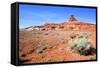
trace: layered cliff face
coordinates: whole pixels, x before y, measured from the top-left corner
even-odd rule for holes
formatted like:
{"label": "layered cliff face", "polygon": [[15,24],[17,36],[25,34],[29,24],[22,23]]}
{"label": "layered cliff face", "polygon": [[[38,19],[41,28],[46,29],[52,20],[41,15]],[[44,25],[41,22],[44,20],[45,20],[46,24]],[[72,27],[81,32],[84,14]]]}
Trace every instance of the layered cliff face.
{"label": "layered cliff face", "polygon": [[[95,60],[96,58],[96,25],[87,23],[79,22],[73,15],[68,19],[70,20],[63,22],[65,23],[57,24],[46,24],[41,27],[39,27],[39,30],[35,29],[35,31],[33,27],[32,26],[32,30],[27,31],[27,30],[20,31],[19,34],[19,54],[20,62],[23,64],[33,63],[37,63],[54,62],[58,62],[69,61],[73,61],[90,60]],[[71,46],[74,45],[74,48]],[[71,43],[71,44],[68,43],[72,42]],[[79,41],[81,42],[78,42]]]}

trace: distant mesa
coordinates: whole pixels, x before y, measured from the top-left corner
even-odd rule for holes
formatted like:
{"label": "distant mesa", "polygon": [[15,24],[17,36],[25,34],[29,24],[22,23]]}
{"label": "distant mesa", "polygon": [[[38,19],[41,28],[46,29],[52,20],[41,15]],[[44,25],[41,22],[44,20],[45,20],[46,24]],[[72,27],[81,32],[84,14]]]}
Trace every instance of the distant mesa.
{"label": "distant mesa", "polygon": [[40,31],[47,30],[87,30],[87,29],[91,30],[95,30],[95,24],[85,23],[87,22],[81,22],[76,19],[74,15],[70,15],[69,19],[63,23],[59,24],[53,24],[55,23],[52,24],[47,22],[46,21],[44,25],[40,26],[32,26],[24,29],[28,30],[26,31],[37,30],[42,30]]}
{"label": "distant mesa", "polygon": [[44,27],[42,26],[31,26],[24,29],[28,31],[35,30],[40,30],[40,28]]}

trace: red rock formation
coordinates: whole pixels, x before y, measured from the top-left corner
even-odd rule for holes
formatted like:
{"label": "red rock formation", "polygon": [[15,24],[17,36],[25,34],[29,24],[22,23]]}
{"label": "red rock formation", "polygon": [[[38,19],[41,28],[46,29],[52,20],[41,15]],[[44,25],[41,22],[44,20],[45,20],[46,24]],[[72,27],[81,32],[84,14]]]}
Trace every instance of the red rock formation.
{"label": "red rock formation", "polygon": [[52,24],[48,23],[44,24],[44,25],[43,29],[46,30],[51,30],[54,26],[54,29],[59,29],[57,30],[62,29],[59,27],[63,27],[63,30],[72,30],[70,29],[77,30],[86,30],[87,29],[91,31],[92,30],[90,29],[95,30],[95,24],[85,23],[87,22],[81,22],[77,20],[74,16],[75,15],[71,15],[68,20],[63,23],[59,24]]}

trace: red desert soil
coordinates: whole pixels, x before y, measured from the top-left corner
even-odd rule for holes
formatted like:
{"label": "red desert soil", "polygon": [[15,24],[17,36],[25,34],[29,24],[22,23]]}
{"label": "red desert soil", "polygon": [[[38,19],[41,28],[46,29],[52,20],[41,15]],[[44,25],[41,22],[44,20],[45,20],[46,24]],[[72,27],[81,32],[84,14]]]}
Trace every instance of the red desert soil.
{"label": "red desert soil", "polygon": [[[92,57],[95,57],[96,59],[95,55],[89,55],[87,56],[81,55],[77,53],[73,53],[72,50],[71,50],[69,45],[68,42],[70,39],[70,34],[73,33],[77,33],[81,31],[68,31],[54,30],[50,30],[48,31],[23,31],[19,33],[19,39],[20,37],[19,44],[19,57],[20,59],[23,64],[32,63],[39,63],[52,62],[56,62],[71,61],[89,60],[91,60]],[[96,48],[96,36],[95,31],[90,31],[88,32],[92,34],[89,36],[89,40],[90,38],[93,45],[93,48]]]}

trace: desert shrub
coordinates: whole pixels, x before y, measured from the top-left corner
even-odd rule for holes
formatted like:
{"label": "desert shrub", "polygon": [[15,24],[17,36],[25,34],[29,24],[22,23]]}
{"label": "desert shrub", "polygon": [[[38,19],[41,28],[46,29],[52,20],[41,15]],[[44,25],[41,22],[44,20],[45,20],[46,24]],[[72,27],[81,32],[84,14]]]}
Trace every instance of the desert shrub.
{"label": "desert shrub", "polygon": [[55,29],[57,27],[52,26],[51,29]]}
{"label": "desert shrub", "polygon": [[58,27],[62,29],[65,27],[63,26]]}
{"label": "desert shrub", "polygon": [[73,39],[69,41],[69,45],[71,46],[71,50],[72,49],[76,52],[82,54],[80,55],[85,55],[89,54],[90,50],[92,44],[91,43],[88,39],[84,38],[79,38],[77,39]]}
{"label": "desert shrub", "polygon": [[96,60],[96,56],[92,56],[91,55],[90,60]]}
{"label": "desert shrub", "polygon": [[34,49],[35,53],[42,53],[47,49],[51,49],[52,47],[52,46],[46,43],[42,44],[44,43],[39,43],[35,49],[35,51]]}
{"label": "desert shrub", "polygon": [[73,34],[70,34],[70,38],[73,39],[77,37],[79,35],[75,33],[71,33]]}
{"label": "desert shrub", "polygon": [[79,38],[88,38],[91,34],[88,32],[80,32],[79,34]]}
{"label": "desert shrub", "polygon": [[42,53],[46,48],[47,47],[42,44],[40,44],[36,47],[35,52],[38,53]]}

